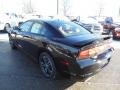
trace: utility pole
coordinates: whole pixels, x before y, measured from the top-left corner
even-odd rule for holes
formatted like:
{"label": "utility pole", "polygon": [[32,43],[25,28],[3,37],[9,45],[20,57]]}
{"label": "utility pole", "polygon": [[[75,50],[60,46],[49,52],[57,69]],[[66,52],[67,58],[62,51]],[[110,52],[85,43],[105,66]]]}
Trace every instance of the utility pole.
{"label": "utility pole", "polygon": [[119,7],[119,12],[118,13],[120,17],[120,5]]}
{"label": "utility pole", "polygon": [[100,17],[102,13],[103,8],[100,7],[98,16]]}
{"label": "utility pole", "polygon": [[103,13],[104,9],[104,5],[103,0],[100,0],[98,7],[98,16],[101,16]]}
{"label": "utility pole", "polygon": [[59,0],[57,0],[57,16],[59,13]]}

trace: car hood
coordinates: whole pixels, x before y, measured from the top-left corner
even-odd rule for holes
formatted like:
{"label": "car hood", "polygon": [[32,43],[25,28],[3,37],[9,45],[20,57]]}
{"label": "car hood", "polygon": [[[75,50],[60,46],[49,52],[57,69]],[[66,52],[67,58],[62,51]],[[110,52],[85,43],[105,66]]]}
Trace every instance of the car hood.
{"label": "car hood", "polygon": [[91,43],[95,42],[99,43],[107,39],[110,39],[110,37],[108,36],[99,35],[95,34],[87,34],[85,35],[73,36],[67,37],[60,39],[56,40],[59,41],[61,43],[65,44],[70,46],[79,47],[79,48],[85,46],[86,45],[93,44]]}

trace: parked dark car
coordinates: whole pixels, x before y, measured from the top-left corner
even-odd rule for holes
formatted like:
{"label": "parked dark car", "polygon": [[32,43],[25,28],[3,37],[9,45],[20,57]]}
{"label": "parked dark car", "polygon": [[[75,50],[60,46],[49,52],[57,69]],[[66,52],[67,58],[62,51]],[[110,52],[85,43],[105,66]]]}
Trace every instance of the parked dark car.
{"label": "parked dark car", "polygon": [[101,36],[97,35],[97,36],[93,34],[84,28],[79,25],[69,21],[66,21],[58,19],[51,19],[45,20],[39,19],[41,20],[29,20],[23,23],[18,27],[14,27],[8,35],[9,35],[9,41],[12,49],[14,49],[18,48],[24,51],[38,62],[40,66],[42,74],[47,78],[50,79],[56,79],[59,75],[64,73],[75,76],[80,76],[84,77],[92,75],[95,73],[100,70],[109,63],[112,53],[112,47],[110,46],[111,40],[109,36]]}
{"label": "parked dark car", "polygon": [[112,33],[115,28],[113,24],[111,24],[107,23],[109,24],[105,23],[103,25],[103,35],[112,35]]}
{"label": "parked dark car", "polygon": [[113,37],[113,39],[120,38],[120,24],[114,23],[110,25],[108,24],[103,25],[104,30],[103,34],[105,35],[106,34],[114,36]]}

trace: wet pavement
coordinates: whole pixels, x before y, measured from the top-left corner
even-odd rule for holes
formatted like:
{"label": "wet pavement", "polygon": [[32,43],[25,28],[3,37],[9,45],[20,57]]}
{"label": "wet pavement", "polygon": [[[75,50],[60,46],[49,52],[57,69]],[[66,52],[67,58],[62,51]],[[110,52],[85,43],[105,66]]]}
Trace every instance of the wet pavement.
{"label": "wet pavement", "polygon": [[8,40],[7,34],[5,33],[1,33],[0,36],[0,90],[65,90],[63,89],[70,90],[120,90],[120,58],[120,40],[117,40],[113,41],[112,45],[115,47],[115,51],[111,60],[110,64],[106,67],[103,70],[92,77],[84,81],[84,82],[80,79],[75,78],[73,79],[64,78],[60,80],[55,80],[51,81],[46,79],[42,76],[40,72],[39,65],[30,58],[22,53],[20,50],[12,50],[10,47]]}

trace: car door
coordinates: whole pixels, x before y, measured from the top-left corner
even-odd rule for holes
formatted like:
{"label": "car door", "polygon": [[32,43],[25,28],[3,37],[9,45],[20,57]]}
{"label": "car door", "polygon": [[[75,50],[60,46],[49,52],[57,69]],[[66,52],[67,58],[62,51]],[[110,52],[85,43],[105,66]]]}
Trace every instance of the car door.
{"label": "car door", "polygon": [[18,46],[19,47],[26,51],[27,53],[29,49],[29,41],[31,38],[30,30],[32,26],[33,22],[31,21],[27,21],[23,23],[19,28],[20,29],[16,35],[17,42]]}
{"label": "car door", "polygon": [[39,51],[41,51],[46,48],[46,45],[50,43],[50,38],[52,38],[53,34],[54,33],[48,32],[50,28],[48,28],[48,24],[47,26],[44,22],[40,21],[42,22],[35,22],[32,27],[30,33],[31,31],[32,38],[30,42],[31,44],[31,52],[30,50],[32,56],[33,55],[35,58],[38,57]]}
{"label": "car door", "polygon": [[43,47],[41,41],[41,34],[40,33],[42,29],[43,25],[42,23],[35,21],[34,22],[34,23],[31,28],[30,33],[32,38],[29,40],[29,49],[30,47],[29,51],[30,49],[29,53],[34,57],[37,57],[37,55],[39,51],[39,47]]}

